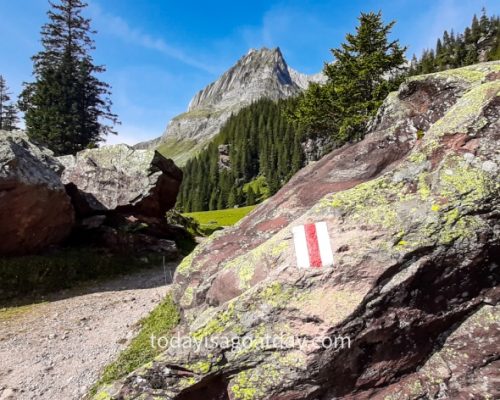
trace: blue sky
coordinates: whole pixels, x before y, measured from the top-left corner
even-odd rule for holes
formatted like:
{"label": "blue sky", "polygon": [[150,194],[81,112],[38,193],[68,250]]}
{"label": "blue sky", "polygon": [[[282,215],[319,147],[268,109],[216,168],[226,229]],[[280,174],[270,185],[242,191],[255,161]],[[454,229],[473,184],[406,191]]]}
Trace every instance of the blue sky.
{"label": "blue sky", "polygon": [[[87,13],[98,33],[95,37],[97,49],[94,53],[95,61],[107,66],[107,72],[101,77],[113,86],[113,111],[119,115],[123,125],[117,127],[119,135],[109,139],[109,143],[124,142],[131,144],[161,135],[169,119],[185,110],[190,99],[196,92],[215,79],[251,48],[280,46],[289,65],[302,72],[313,73],[320,71],[324,61],[332,60],[328,49],[339,45],[347,32],[353,32],[360,11],[382,10],[385,21],[398,20],[392,35],[409,47],[409,55],[433,45],[444,29],[460,31],[469,24],[473,13],[479,13],[484,5],[490,14],[500,12],[500,2],[496,0],[344,0],[286,1],[258,0],[241,2],[237,1],[109,0],[87,0],[89,4]],[[46,21],[47,0],[0,0],[0,74],[4,75],[12,91],[18,95],[22,82],[31,80],[32,65],[29,57],[39,49],[39,33],[41,25]]]}

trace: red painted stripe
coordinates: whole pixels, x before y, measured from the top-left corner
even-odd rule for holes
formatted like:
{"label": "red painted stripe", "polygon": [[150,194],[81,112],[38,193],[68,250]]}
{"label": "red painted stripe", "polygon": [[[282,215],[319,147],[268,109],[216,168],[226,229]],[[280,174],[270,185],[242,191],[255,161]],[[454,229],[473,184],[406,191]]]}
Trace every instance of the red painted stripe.
{"label": "red painted stripe", "polygon": [[311,267],[315,267],[317,268],[322,266],[322,264],[319,247],[315,224],[305,224],[304,227],[305,231],[309,257]]}

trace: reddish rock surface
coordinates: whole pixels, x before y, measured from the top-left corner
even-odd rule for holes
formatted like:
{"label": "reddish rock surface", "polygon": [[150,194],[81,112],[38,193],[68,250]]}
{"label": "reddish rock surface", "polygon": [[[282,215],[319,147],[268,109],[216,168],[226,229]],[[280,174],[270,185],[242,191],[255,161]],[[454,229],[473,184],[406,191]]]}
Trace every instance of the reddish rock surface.
{"label": "reddish rock surface", "polygon": [[34,252],[59,243],[68,236],[72,228],[74,220],[73,209],[58,174],[63,169],[49,150],[33,145],[24,133],[19,131],[11,132],[0,131],[0,255],[13,255]]}
{"label": "reddish rock surface", "polygon": [[[411,79],[387,98],[364,141],[336,150],[298,173],[280,192],[257,208],[237,226],[216,233],[181,263],[176,272],[174,294],[184,317],[176,332],[201,344],[199,348],[170,347],[160,357],[98,393],[96,398],[129,399],[139,398],[252,400],[263,399],[327,400],[336,399],[498,399],[500,312],[497,305],[500,298],[500,155],[500,81],[495,78],[500,62],[493,62]],[[335,263],[333,268],[297,269],[292,228],[303,223],[326,221]],[[348,337],[350,346],[324,346],[323,339],[344,342]],[[285,337],[280,346],[266,340]]]}

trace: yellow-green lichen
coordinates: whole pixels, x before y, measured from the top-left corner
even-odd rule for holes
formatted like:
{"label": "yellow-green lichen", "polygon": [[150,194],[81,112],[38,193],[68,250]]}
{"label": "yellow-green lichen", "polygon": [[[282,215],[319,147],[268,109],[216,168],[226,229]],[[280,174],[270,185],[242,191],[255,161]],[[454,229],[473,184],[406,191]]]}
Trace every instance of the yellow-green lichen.
{"label": "yellow-green lichen", "polygon": [[180,389],[185,389],[194,385],[198,382],[196,378],[192,376],[190,377],[184,377],[179,380],[177,384],[177,385],[179,388]]}
{"label": "yellow-green lichen", "polygon": [[103,390],[94,395],[92,399],[95,400],[111,400],[112,398],[112,396],[107,392]]}
{"label": "yellow-green lichen", "polygon": [[236,400],[251,400],[256,399],[258,394],[263,394],[257,390],[258,382],[252,382],[250,379],[251,374],[247,371],[242,371],[235,377],[230,387],[231,392]]}
{"label": "yellow-green lichen", "polygon": [[426,161],[427,159],[427,155],[424,153],[420,151],[414,151],[408,158],[408,160],[416,164],[420,164]]}
{"label": "yellow-green lichen", "polygon": [[196,340],[200,341],[208,337],[222,332],[235,323],[235,321],[231,321],[235,316],[235,307],[234,302],[230,302],[225,310],[222,310],[218,312],[203,326],[190,334]]}
{"label": "yellow-green lichen", "polygon": [[460,206],[472,206],[477,202],[485,199],[492,194],[498,189],[498,183],[495,183],[485,172],[466,163],[458,157],[452,157],[445,164],[439,175],[440,185],[440,194],[445,197],[450,201],[460,201]]}
{"label": "yellow-green lichen", "polygon": [[233,355],[237,358],[242,356],[256,351],[257,350],[264,350],[267,344],[265,338],[266,330],[266,326],[263,324],[261,324],[254,328],[253,328],[250,334],[251,335],[248,339],[246,338],[242,338],[242,342],[243,346]]}
{"label": "yellow-green lichen", "polygon": [[468,91],[446,112],[444,116],[433,124],[424,138],[424,141],[427,145],[427,139],[435,139],[447,134],[466,133],[469,127],[480,120],[481,114],[486,104],[494,98],[500,89],[498,82],[488,82],[474,87]]}
{"label": "yellow-green lichen", "polygon": [[395,200],[402,199],[406,194],[406,190],[405,185],[401,182],[395,183],[384,177],[382,177],[359,185],[351,189],[325,197],[320,203],[318,211],[324,211],[325,206],[340,210],[345,215],[350,215],[354,221],[376,225],[380,225],[385,228],[389,228],[395,226],[397,222],[398,216],[391,203]]}
{"label": "yellow-green lichen", "polygon": [[237,274],[239,281],[239,289],[244,290],[251,288],[251,281],[255,272],[255,266],[261,264],[267,259],[271,259],[275,260],[287,249],[289,245],[288,241],[283,238],[283,233],[277,235],[250,251],[227,262],[223,268],[227,270],[232,270]]}
{"label": "yellow-green lichen", "polygon": [[283,381],[289,374],[289,370],[298,369],[302,371],[306,368],[306,358],[303,353],[296,351],[284,354],[278,353],[274,353],[267,362],[263,363],[252,369],[243,371],[237,374],[231,382],[230,389],[235,399],[240,400],[251,400],[259,398],[274,388],[279,387]]}
{"label": "yellow-green lichen", "polygon": [[420,196],[421,200],[426,200],[430,197],[432,192],[430,186],[428,182],[430,176],[428,172],[423,172],[418,176],[417,191]]}
{"label": "yellow-green lichen", "polygon": [[409,387],[411,395],[416,396],[423,394],[423,388],[421,383],[418,379],[409,385]]}
{"label": "yellow-green lichen", "polygon": [[200,246],[194,250],[194,251],[184,258],[178,266],[175,272],[182,275],[186,275],[190,272],[189,271],[192,266],[193,261],[199,251]]}
{"label": "yellow-green lichen", "polygon": [[469,82],[479,82],[483,81],[488,74],[492,72],[500,72],[500,64],[497,60],[496,62],[478,64],[466,67],[454,69],[450,69],[450,70],[439,72],[445,76],[454,76],[468,81]]}
{"label": "yellow-green lichen", "polygon": [[286,306],[293,296],[294,292],[295,292],[293,288],[284,288],[282,283],[278,282],[273,282],[262,289],[259,296],[263,299],[262,300],[273,307],[282,307]]}
{"label": "yellow-green lichen", "polygon": [[207,360],[197,361],[196,363],[187,365],[186,368],[192,371],[197,374],[206,374],[211,370],[212,366],[212,362]]}
{"label": "yellow-green lichen", "polygon": [[183,307],[189,307],[192,303],[194,296],[195,288],[191,286],[190,286],[186,288],[180,300],[180,305]]}
{"label": "yellow-green lichen", "polygon": [[481,83],[489,73],[500,71],[500,63],[497,61],[494,62],[477,64],[460,68],[453,69],[422,75],[413,76],[408,79],[408,81],[420,81],[434,77],[439,79],[450,78],[467,82],[468,83]]}

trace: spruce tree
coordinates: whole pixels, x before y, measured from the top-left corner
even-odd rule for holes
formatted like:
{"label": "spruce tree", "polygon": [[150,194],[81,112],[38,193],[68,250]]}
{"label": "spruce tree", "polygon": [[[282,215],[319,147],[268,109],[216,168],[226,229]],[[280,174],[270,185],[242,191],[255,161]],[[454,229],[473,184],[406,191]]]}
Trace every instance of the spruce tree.
{"label": "spruce tree", "polygon": [[255,193],[252,187],[250,186],[249,185],[247,192],[246,206],[251,206],[256,204],[256,200]]}
{"label": "spruce tree", "polygon": [[[49,1],[51,9],[47,13],[49,20],[42,28],[41,33],[42,50],[33,57],[35,82],[25,84],[19,103],[21,110],[25,112],[26,129],[29,136],[46,145],[58,155],[73,153],[89,147],[96,146],[106,134],[114,133],[112,126],[118,122],[117,117],[111,111],[110,86],[98,78],[97,74],[104,72],[106,68],[95,64],[91,55],[94,45],[91,35],[95,33],[90,26],[90,20],[81,14],[87,4],[81,0],[60,0],[59,4]],[[110,124],[102,122],[107,120]]]}
{"label": "spruce tree", "polygon": [[479,20],[476,15],[473,16],[470,27],[466,27],[463,34],[455,34],[444,31],[442,39],[438,39],[435,50],[435,57],[433,49],[424,51],[420,59],[416,61],[412,61],[408,74],[413,75],[432,72],[471,65],[480,61],[488,60],[489,61],[500,59],[500,37],[499,33],[500,29],[500,20],[498,16],[494,16],[488,17],[484,8],[481,16]]}
{"label": "spruce tree", "polygon": [[398,40],[389,40],[389,35],[395,23],[383,24],[381,13],[361,13],[355,34],[347,34],[345,42],[339,48],[331,50],[336,62],[325,64],[324,72],[328,79],[325,86],[311,85],[299,102],[297,110],[291,116],[310,129],[318,131],[327,130],[338,145],[350,140],[361,138],[365,132],[366,123],[376,112],[383,100],[391,90],[395,89],[399,83],[399,73],[403,68],[405,47],[400,46]]}
{"label": "spruce tree", "polygon": [[0,129],[3,129],[4,122],[3,121],[4,114],[4,110],[7,105],[7,103],[10,99],[10,93],[8,92],[8,88],[5,80],[3,76],[1,74],[0,76]]}
{"label": "spruce tree", "polygon": [[18,112],[17,108],[14,103],[13,105],[12,103],[5,106],[4,109],[2,120],[2,124],[1,129],[8,131],[12,131],[18,129],[19,118],[17,112]]}
{"label": "spruce tree", "polygon": [[227,202],[227,208],[232,208],[238,205],[237,198],[238,196],[236,187],[233,186],[230,191],[229,194]]}
{"label": "spruce tree", "polygon": [[0,130],[12,131],[17,128],[18,119],[16,106],[11,102],[10,94],[6,81],[2,75],[0,75]]}

